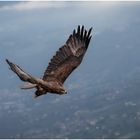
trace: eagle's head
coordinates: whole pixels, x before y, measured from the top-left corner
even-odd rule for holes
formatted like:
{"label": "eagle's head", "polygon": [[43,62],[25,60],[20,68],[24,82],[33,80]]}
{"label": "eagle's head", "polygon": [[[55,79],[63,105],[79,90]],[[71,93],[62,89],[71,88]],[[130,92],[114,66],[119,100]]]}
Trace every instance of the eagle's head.
{"label": "eagle's head", "polygon": [[66,90],[61,83],[56,82],[55,84],[56,85],[52,87],[55,88],[55,92],[61,95],[63,94],[67,94],[67,91]]}

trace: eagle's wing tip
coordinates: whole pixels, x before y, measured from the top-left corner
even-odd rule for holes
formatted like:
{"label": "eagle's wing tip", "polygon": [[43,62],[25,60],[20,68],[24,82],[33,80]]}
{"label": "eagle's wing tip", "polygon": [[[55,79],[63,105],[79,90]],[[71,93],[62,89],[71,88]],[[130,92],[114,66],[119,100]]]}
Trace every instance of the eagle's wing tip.
{"label": "eagle's wing tip", "polygon": [[5,61],[8,63],[9,63],[9,61],[6,57]]}
{"label": "eagle's wing tip", "polygon": [[12,63],[7,59],[5,59],[5,60],[10,67]]}

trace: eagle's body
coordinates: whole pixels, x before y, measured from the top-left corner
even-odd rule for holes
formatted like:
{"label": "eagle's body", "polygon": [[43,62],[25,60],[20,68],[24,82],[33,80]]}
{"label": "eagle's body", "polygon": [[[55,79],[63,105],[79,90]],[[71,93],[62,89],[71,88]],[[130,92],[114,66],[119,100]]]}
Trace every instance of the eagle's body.
{"label": "eagle's body", "polygon": [[75,31],[74,29],[73,34],[71,34],[66,42],[56,53],[51,60],[46,70],[42,79],[39,79],[32,76],[23,71],[19,66],[14,64],[8,60],[6,58],[6,60],[10,67],[12,71],[13,71],[18,75],[20,79],[28,83],[21,88],[24,89],[37,88],[35,95],[36,97],[47,93],[47,92],[59,94],[65,94],[67,93],[63,86],[64,83],[67,78],[72,72],[73,70],[79,66],[82,61],[82,60],[87,49],[91,38],[91,35],[90,35],[92,28],[89,29],[89,31],[85,30],[83,25],[81,29],[79,25],[77,31]]}

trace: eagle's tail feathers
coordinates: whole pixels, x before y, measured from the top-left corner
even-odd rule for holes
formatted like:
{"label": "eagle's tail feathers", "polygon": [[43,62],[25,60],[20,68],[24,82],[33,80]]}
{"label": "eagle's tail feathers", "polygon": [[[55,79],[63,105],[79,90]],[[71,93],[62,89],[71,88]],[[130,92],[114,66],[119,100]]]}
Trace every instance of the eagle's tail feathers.
{"label": "eagle's tail feathers", "polygon": [[25,84],[20,86],[21,89],[30,89],[38,87],[37,86],[37,84],[27,83]]}

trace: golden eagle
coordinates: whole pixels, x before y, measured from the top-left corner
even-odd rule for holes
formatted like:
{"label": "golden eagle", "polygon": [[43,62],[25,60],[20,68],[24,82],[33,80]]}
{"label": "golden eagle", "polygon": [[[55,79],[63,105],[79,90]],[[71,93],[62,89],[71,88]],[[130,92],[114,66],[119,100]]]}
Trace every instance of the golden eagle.
{"label": "golden eagle", "polygon": [[60,95],[62,94],[66,94],[67,92],[63,86],[63,85],[65,81],[72,72],[73,70],[77,68],[82,61],[82,60],[89,45],[90,40],[92,36],[91,35],[92,28],[91,27],[88,31],[82,26],[83,27],[78,26],[77,30],[74,30],[72,34],[71,34],[66,42],[56,53],[50,61],[50,62],[46,70],[42,79],[38,78],[36,78],[28,74],[19,67],[18,65],[14,64],[7,59],[6,60],[6,61],[9,65],[11,70],[16,73],[21,80],[27,82],[21,89],[27,89],[36,88],[35,97],[37,97],[41,95],[48,93],[46,92],[55,93]]}

